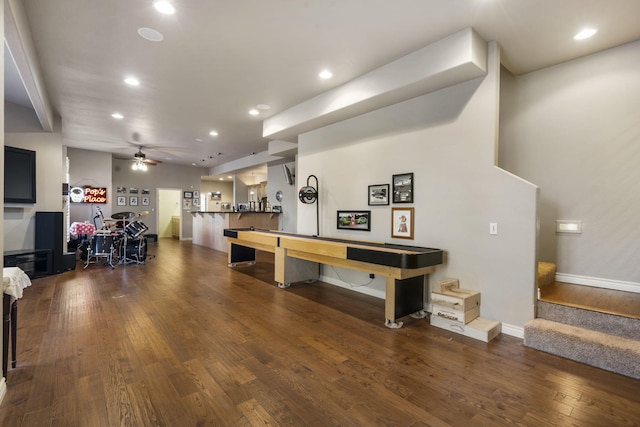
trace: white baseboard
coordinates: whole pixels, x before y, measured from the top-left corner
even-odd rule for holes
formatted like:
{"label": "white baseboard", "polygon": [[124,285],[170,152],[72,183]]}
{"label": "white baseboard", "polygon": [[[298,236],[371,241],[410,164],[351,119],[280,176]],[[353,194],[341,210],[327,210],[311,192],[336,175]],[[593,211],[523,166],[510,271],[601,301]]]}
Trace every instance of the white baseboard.
{"label": "white baseboard", "polygon": [[2,403],[7,391],[6,380],[3,376],[1,379],[0,377],[0,407]]}
{"label": "white baseboard", "polygon": [[501,332],[507,335],[522,339],[524,338],[524,328],[518,326],[502,323],[502,327]]}
{"label": "white baseboard", "polygon": [[560,273],[556,273],[555,280],[558,282],[582,285],[607,289],[623,291],[636,293],[640,293],[640,283],[620,281],[608,279],[597,278],[585,276],[573,275]]}
{"label": "white baseboard", "polygon": [[[319,280],[336,286],[371,296],[381,299],[385,299],[384,291],[370,288],[365,286],[359,287],[353,287],[346,284],[340,280],[335,278],[325,276],[321,276]],[[523,339],[524,337],[524,329],[525,328],[508,324],[502,323],[502,333],[518,338]],[[432,307],[430,303],[425,303],[425,310],[430,313],[432,312]]]}
{"label": "white baseboard", "polygon": [[385,291],[372,288],[367,286],[363,286],[357,287],[351,286],[336,278],[324,276],[319,277],[320,281],[334,285],[343,288],[371,296],[381,299],[385,300]]}

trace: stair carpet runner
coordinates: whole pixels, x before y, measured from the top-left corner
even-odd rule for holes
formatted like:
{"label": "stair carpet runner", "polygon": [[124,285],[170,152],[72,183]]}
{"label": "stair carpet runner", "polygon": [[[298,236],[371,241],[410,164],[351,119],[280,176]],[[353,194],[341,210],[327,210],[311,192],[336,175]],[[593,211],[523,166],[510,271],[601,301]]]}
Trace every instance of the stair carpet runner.
{"label": "stair carpet runner", "polygon": [[[524,345],[539,350],[627,376],[640,380],[640,320],[542,301],[538,301],[538,309],[537,318],[530,321],[524,326]],[[549,265],[553,266],[552,272],[555,279],[555,265],[545,263],[539,266],[538,286],[545,286],[549,281]]]}

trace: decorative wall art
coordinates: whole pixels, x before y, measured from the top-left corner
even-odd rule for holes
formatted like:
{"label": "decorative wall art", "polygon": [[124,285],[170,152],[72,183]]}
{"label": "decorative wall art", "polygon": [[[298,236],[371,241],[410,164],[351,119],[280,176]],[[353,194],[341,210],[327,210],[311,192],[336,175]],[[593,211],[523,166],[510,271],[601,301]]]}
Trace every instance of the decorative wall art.
{"label": "decorative wall art", "polygon": [[147,196],[143,196],[141,199],[142,205],[144,206],[148,206],[150,203],[150,198]]}
{"label": "decorative wall art", "polygon": [[126,204],[126,196],[117,196],[117,206],[125,206]]}
{"label": "decorative wall art", "polygon": [[184,191],[183,194],[183,198],[185,199],[189,199],[193,198],[193,193],[190,191]]}
{"label": "decorative wall art", "polygon": [[337,229],[343,229],[369,231],[371,230],[371,211],[337,211]]}
{"label": "decorative wall art", "polygon": [[413,195],[413,173],[405,173],[403,174],[393,175],[392,181],[393,183],[393,203],[413,203],[414,200]]}
{"label": "decorative wall art", "polygon": [[138,194],[139,189],[135,187],[131,187],[129,190],[129,193],[132,194]]}
{"label": "decorative wall art", "polygon": [[[183,201],[183,209],[186,210],[190,210],[192,207],[192,202],[191,198],[184,198]],[[190,191],[189,194],[191,194]],[[185,194],[187,193],[186,191]]]}
{"label": "decorative wall art", "polygon": [[414,208],[392,208],[392,219],[391,223],[392,225],[391,236],[394,238],[414,239]]}
{"label": "decorative wall art", "polygon": [[136,196],[130,196],[129,199],[129,205],[132,206],[137,206],[138,204],[138,197]]}
{"label": "decorative wall art", "polygon": [[389,205],[389,184],[380,184],[376,185],[368,185],[368,205],[372,206],[379,205]]}

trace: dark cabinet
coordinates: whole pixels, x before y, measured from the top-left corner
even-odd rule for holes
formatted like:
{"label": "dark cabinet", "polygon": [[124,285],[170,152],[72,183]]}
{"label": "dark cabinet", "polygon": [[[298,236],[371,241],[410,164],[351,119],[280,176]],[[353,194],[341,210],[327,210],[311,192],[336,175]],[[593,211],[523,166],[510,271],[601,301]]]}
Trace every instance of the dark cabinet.
{"label": "dark cabinet", "polygon": [[22,270],[32,279],[52,274],[52,250],[48,249],[28,249],[24,250],[20,250],[4,251],[4,267],[18,267]]}

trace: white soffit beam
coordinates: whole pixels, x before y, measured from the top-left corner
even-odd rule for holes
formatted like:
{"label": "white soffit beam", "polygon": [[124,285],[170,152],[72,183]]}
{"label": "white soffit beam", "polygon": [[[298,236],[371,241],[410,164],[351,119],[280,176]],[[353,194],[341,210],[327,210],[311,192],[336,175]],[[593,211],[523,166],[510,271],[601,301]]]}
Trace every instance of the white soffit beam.
{"label": "white soffit beam", "polygon": [[291,140],[301,134],[316,129],[428,93],[482,76],[486,75],[487,65],[487,43],[483,40],[470,28],[466,28],[443,39],[390,63],[369,72],[351,81],[281,112],[263,121],[263,136],[272,139]]}
{"label": "white soffit beam", "polygon": [[291,142],[279,140],[273,140],[268,142],[268,154],[272,156],[290,157],[294,157],[297,153],[298,149],[298,144]]}
{"label": "white soffit beam", "polygon": [[22,2],[18,0],[4,0],[5,7],[4,20],[5,29],[4,33],[6,44],[15,63],[30,100],[43,129],[49,132],[53,131],[53,112],[39,68],[34,46]]}
{"label": "white soffit beam", "polygon": [[216,175],[228,173],[233,173],[244,170],[271,163],[280,161],[282,158],[277,156],[273,156],[268,153],[268,151],[261,152],[219,165],[213,167],[209,169],[209,175]]}

